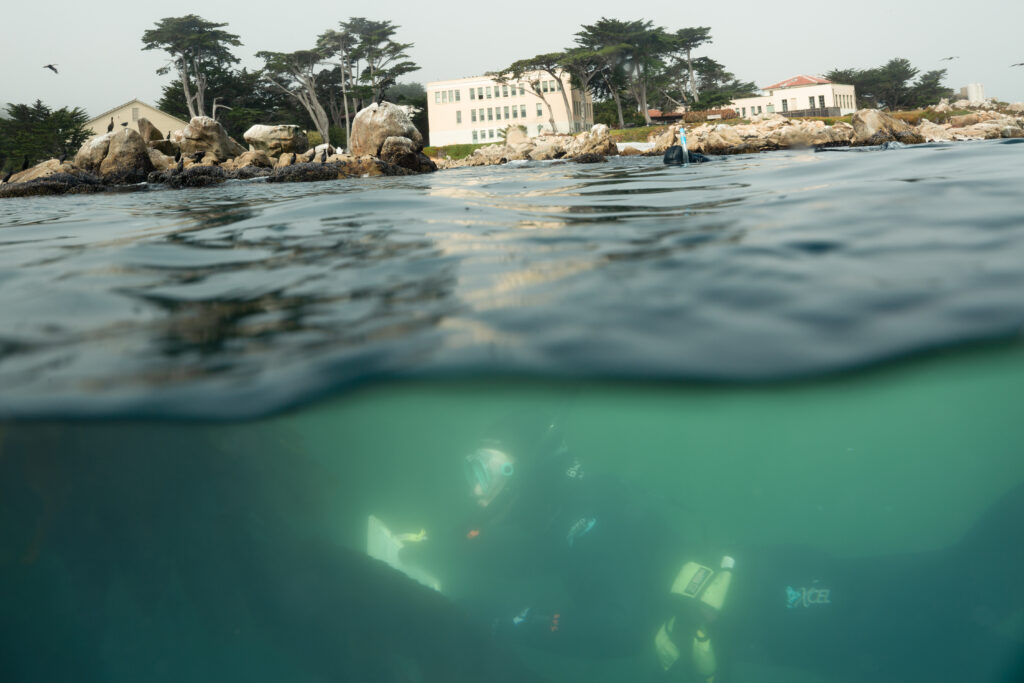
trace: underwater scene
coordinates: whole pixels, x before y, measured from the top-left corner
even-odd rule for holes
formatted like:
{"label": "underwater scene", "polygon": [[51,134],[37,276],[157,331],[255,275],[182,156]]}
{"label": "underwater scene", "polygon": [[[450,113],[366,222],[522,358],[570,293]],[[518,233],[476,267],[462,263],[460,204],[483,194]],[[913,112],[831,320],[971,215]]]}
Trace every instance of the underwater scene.
{"label": "underwater scene", "polygon": [[274,187],[255,180],[188,192],[142,188],[130,193],[3,201],[0,206],[0,669],[4,681],[692,681],[742,682],[1024,681],[1024,272],[1023,145],[991,142],[739,155],[679,169],[649,158],[620,158],[600,165],[530,162],[401,178],[372,178]]}

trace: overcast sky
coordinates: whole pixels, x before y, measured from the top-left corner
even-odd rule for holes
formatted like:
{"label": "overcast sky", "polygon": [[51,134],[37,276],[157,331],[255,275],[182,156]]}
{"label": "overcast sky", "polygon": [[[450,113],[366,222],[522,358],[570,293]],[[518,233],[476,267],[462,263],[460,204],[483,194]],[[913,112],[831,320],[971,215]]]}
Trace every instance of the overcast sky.
{"label": "overcast sky", "polygon": [[[163,17],[195,13],[211,21],[229,23],[227,30],[239,35],[243,45],[235,50],[245,66],[258,67],[253,55],[258,50],[291,51],[311,47],[319,33],[354,15],[398,23],[398,40],[415,43],[409,54],[423,68],[405,78],[421,82],[477,75],[531,55],[567,48],[579,26],[604,16],[621,19],[648,19],[671,30],[687,26],[710,26],[713,42],[697,54],[713,57],[740,78],[764,86],[800,73],[820,74],[835,67],[873,68],[893,57],[905,57],[922,71],[948,67],[947,85],[957,89],[970,82],[981,82],[986,96],[1024,102],[1024,67],[1010,68],[1011,63],[1024,62],[1024,43],[1019,36],[1024,22],[1024,1],[972,6],[940,0],[927,4],[872,0],[853,2],[790,3],[741,0],[699,6],[656,0],[641,3],[516,0],[512,2],[396,0],[368,3],[309,0],[274,2],[267,0],[226,0],[172,3],[159,8],[131,1],[115,4],[61,0],[9,3],[0,16],[0,102],[28,103],[40,99],[51,107],[82,106],[92,117],[134,98],[155,104],[168,77],[154,74],[167,58],[161,51],[141,52],[141,35]],[[46,63],[57,63],[59,76],[41,68]]]}

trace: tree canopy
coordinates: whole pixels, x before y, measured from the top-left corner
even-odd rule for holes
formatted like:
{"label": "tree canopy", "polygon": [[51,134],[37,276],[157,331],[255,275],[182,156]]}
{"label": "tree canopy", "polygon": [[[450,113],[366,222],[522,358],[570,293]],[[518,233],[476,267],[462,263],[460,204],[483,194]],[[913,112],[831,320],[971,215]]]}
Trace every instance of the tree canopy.
{"label": "tree canopy", "polygon": [[85,111],[77,107],[69,109],[65,107],[54,110],[38,100],[32,104],[7,104],[5,117],[0,119],[0,169],[19,170],[26,157],[31,164],[63,155],[73,155],[92,134],[84,125],[90,119]]}
{"label": "tree canopy", "polygon": [[[833,82],[854,85],[859,104],[866,107],[895,109],[924,107],[936,104],[943,97],[947,97],[953,92],[941,83],[946,77],[946,69],[933,70],[919,75],[919,71],[906,58],[894,58],[881,66],[868,69],[847,68],[843,69],[836,68],[825,74],[825,78]],[[910,82],[915,76],[919,78],[914,82]]]}
{"label": "tree canopy", "polygon": [[156,28],[148,30],[142,36],[143,50],[162,49],[172,57],[169,63],[157,70],[158,75],[168,74],[172,69],[177,72],[190,117],[207,115],[205,95],[210,71],[218,68],[222,69],[239,61],[231,52],[230,47],[242,45],[237,35],[222,30],[226,23],[213,23],[193,14],[182,17],[167,17],[156,23]]}

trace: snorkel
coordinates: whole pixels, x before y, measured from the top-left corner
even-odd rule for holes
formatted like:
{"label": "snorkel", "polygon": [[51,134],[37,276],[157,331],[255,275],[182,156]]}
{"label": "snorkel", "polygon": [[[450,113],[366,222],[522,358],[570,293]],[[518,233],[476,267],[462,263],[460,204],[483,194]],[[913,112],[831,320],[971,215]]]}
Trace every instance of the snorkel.
{"label": "snorkel", "polygon": [[679,132],[681,145],[683,153],[683,166],[689,166],[689,160],[685,127],[681,125]]}

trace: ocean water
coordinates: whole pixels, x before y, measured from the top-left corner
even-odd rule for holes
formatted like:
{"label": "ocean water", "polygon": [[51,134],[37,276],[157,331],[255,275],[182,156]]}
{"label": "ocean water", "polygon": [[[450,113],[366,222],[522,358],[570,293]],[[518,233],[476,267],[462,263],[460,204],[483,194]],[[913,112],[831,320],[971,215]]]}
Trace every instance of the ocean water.
{"label": "ocean water", "polygon": [[[659,621],[635,621],[647,649],[570,652],[490,632],[516,611],[487,613],[492,604],[542,598],[566,605],[589,573],[544,556],[545,540],[528,533],[507,546],[517,559],[506,574],[477,571],[454,549],[478,514],[462,471],[463,460],[508,415],[526,415],[523,438],[551,423],[590,477],[620,483],[632,506],[673,510],[609,550],[609,566],[641,565],[651,546],[673,545],[661,527],[687,529],[681,557],[716,566],[721,551],[736,556],[735,590],[715,639],[726,681],[926,680],[1013,680],[1012,662],[1024,655],[1024,506],[1024,349],[1020,341],[1024,312],[1024,145],[994,141],[884,149],[785,152],[723,158],[701,166],[667,168],[657,159],[615,159],[606,164],[520,163],[419,176],[283,186],[247,181],[196,191],[149,189],[123,194],[0,202],[0,669],[4,680],[500,680],[501,675],[453,669],[455,659],[474,657],[515,677],[560,681],[659,680],[652,652]],[[370,514],[400,533],[426,530],[427,539],[402,555],[439,579],[444,602],[382,565],[361,565]],[[770,568],[779,556],[833,592],[819,624],[793,623]],[[641,600],[649,587],[627,570],[613,589]],[[776,614],[753,598],[762,577],[779,597]],[[854,644],[868,631],[895,635],[896,642]]]}

